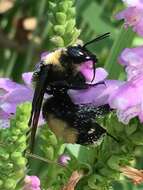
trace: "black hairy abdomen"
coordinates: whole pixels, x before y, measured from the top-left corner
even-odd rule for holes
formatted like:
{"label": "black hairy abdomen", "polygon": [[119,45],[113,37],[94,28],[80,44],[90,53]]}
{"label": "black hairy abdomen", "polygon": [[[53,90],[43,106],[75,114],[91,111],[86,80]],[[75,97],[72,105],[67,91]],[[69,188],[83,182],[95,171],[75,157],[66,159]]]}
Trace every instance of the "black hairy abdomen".
{"label": "black hairy abdomen", "polygon": [[67,123],[69,128],[71,127],[77,131],[77,134],[76,143],[83,144],[91,144],[96,143],[99,138],[104,134],[106,133],[106,130],[103,128],[97,123],[96,122],[96,118],[100,117],[105,114],[109,112],[110,110],[108,105],[101,106],[97,108],[96,106],[90,104],[84,105],[74,105],[70,98],[67,94],[60,94],[60,95],[52,97],[46,100],[43,106],[43,115],[44,119],[48,121],[48,117],[51,113],[54,117],[66,122]]}

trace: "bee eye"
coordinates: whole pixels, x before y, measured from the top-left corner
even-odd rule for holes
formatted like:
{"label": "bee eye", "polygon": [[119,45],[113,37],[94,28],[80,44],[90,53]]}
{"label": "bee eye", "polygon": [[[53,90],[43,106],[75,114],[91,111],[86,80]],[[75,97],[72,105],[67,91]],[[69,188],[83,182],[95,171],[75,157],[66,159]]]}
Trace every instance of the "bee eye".
{"label": "bee eye", "polygon": [[84,55],[83,52],[79,52],[79,55]]}

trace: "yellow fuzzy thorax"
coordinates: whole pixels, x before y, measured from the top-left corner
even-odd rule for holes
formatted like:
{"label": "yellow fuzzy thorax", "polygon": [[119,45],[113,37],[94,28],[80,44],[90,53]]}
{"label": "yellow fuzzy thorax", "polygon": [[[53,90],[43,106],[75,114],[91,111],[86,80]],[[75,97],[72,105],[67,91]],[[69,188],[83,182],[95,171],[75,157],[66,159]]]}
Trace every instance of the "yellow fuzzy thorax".
{"label": "yellow fuzzy thorax", "polygon": [[60,59],[62,52],[62,50],[60,49],[58,50],[57,50],[53,52],[50,53],[44,57],[44,63],[45,65],[50,64],[60,64]]}

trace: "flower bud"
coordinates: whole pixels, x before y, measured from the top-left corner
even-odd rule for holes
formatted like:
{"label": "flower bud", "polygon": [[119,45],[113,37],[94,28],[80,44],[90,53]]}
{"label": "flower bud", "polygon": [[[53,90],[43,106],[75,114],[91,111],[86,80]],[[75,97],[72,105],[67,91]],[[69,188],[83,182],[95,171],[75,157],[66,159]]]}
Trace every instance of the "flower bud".
{"label": "flower bud", "polygon": [[6,181],[5,181],[3,186],[4,188],[2,189],[7,190],[15,190],[16,184],[17,183],[16,180],[10,179],[6,179]]}
{"label": "flower bud", "polygon": [[25,158],[21,157],[21,158],[17,160],[15,164],[16,164],[17,167],[21,168],[25,167],[27,160]]}
{"label": "flower bud", "polygon": [[56,3],[54,3],[50,1],[49,2],[49,9],[54,9],[56,7]]}
{"label": "flower bud", "polygon": [[54,150],[52,146],[48,147],[46,147],[44,151],[46,155],[46,156],[49,160],[53,160],[54,156]]}
{"label": "flower bud", "polygon": [[59,156],[58,161],[59,164],[63,166],[66,166],[71,159],[68,155],[62,154],[64,155]]}
{"label": "flower bud", "polygon": [[65,24],[66,20],[66,14],[65,14],[61,12],[57,12],[56,14],[56,18],[57,24],[61,24],[59,25]]}
{"label": "flower bud", "polygon": [[57,47],[64,47],[64,42],[62,37],[58,36],[55,36],[51,38],[50,41]]}
{"label": "flower bud", "polygon": [[62,25],[55,25],[54,28],[54,32],[55,30],[56,34],[61,36],[64,35],[65,31],[65,27]]}
{"label": "flower bud", "polygon": [[11,159],[15,161],[18,160],[20,160],[18,159],[22,157],[22,153],[20,152],[13,152],[11,155]]}
{"label": "flower bud", "polygon": [[70,33],[73,32],[73,29],[75,25],[75,20],[71,19],[72,20],[67,21],[66,26],[66,33]]}
{"label": "flower bud", "polygon": [[69,8],[68,11],[68,17],[70,18],[74,17],[76,13],[75,8],[71,7],[73,8]]}
{"label": "flower bud", "polygon": [[59,10],[62,12],[67,12],[68,8],[68,2],[64,1],[65,2],[60,2],[58,5]]}

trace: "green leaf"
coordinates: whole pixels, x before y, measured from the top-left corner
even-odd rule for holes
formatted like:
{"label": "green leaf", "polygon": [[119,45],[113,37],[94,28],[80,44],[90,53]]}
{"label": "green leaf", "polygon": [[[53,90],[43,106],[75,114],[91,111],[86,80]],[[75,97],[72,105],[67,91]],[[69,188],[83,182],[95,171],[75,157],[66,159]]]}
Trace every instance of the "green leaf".
{"label": "green leaf", "polygon": [[132,30],[130,29],[124,29],[124,27],[122,27],[119,34],[118,34],[114,43],[112,47],[111,51],[107,60],[105,64],[105,68],[109,73],[109,77],[112,79],[117,79],[121,76],[120,75],[123,71],[123,67],[121,65],[117,64],[117,60],[123,49],[131,45],[134,37],[134,34]]}
{"label": "green leaf", "polygon": [[77,144],[67,144],[66,147],[69,152],[80,162],[91,163],[94,161],[96,153],[94,148],[92,148],[84,146]]}

